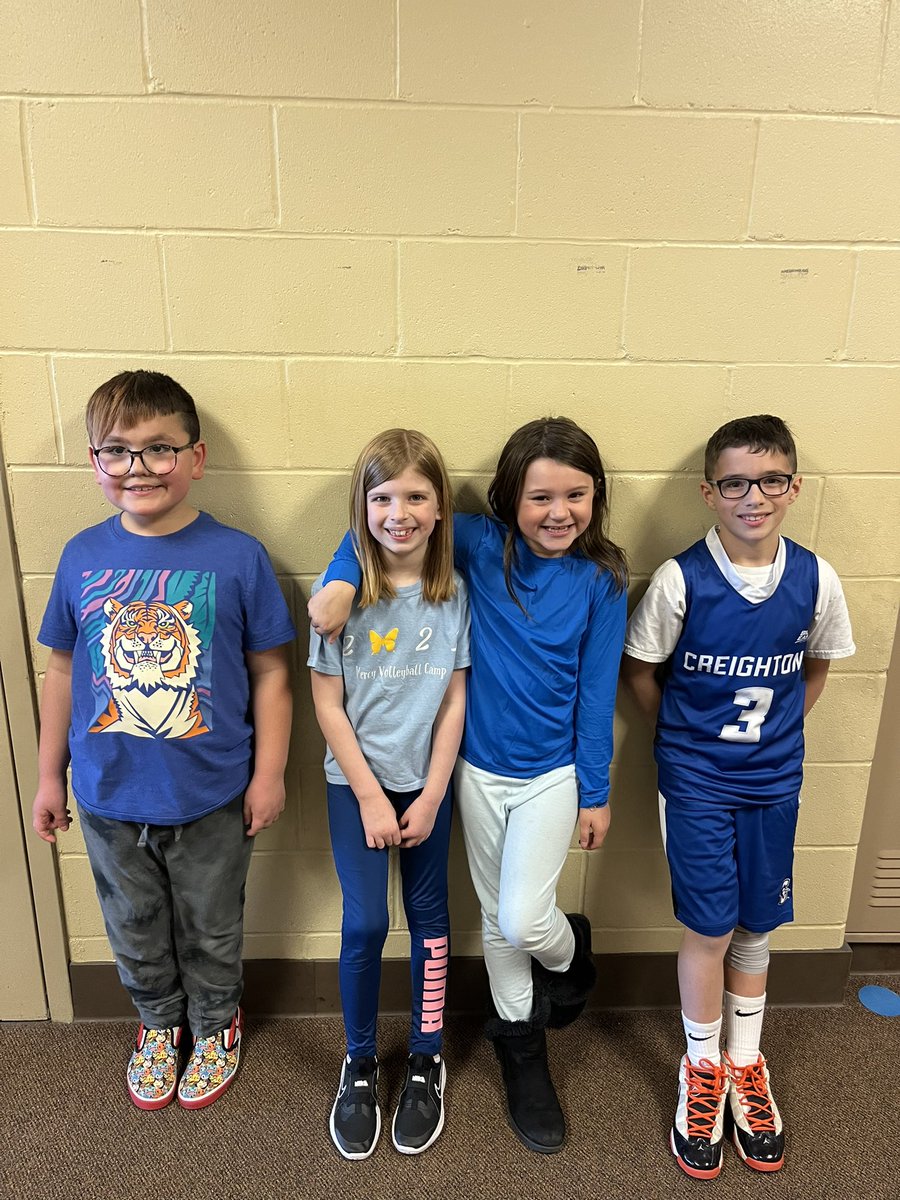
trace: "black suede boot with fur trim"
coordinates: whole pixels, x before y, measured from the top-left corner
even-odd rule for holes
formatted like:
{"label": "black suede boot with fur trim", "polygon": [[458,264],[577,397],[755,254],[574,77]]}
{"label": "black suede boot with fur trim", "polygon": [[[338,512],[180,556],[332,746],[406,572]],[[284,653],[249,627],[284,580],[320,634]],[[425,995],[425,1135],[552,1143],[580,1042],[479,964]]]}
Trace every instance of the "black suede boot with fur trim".
{"label": "black suede boot with fur trim", "polygon": [[527,1021],[506,1021],[494,1015],[486,1022],[485,1030],[499,1060],[507,1098],[507,1111],[509,1124],[521,1142],[531,1150],[544,1154],[552,1154],[562,1149],[566,1132],[565,1121],[549,1071],[545,1031],[549,1010],[549,1002],[536,994],[532,1018]]}
{"label": "black suede boot with fur trim", "polygon": [[581,913],[568,913],[567,917],[575,938],[575,949],[571,965],[563,972],[549,971],[536,960],[532,959],[532,975],[535,993],[547,996],[550,1008],[547,1026],[551,1028],[562,1028],[572,1023],[585,1008],[589,994],[595,985],[597,976],[591,948],[592,938],[590,921]]}

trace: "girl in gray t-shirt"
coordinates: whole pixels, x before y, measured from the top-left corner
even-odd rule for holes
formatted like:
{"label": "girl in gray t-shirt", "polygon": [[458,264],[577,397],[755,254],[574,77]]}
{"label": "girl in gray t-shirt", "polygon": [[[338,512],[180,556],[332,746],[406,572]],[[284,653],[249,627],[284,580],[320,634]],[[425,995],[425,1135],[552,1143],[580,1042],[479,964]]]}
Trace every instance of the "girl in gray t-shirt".
{"label": "girl in gray t-shirt", "polygon": [[465,583],[453,569],[452,495],[446,469],[434,443],[416,430],[391,429],[374,438],[360,454],[351,481],[350,524],[364,579],[344,630],[332,644],[311,630],[309,660],[316,714],[327,743],[325,765],[331,840],[343,897],[340,984],[348,1048],[329,1125],[336,1148],[347,1159],[367,1158],[374,1150],[382,1124],[377,1098],[376,1028],[382,952],[389,925],[387,894],[389,846],[398,845],[405,913],[410,932],[413,1001],[407,1077],[393,1121],[393,1143],[401,1153],[419,1154],[434,1142],[443,1127],[446,1069],[441,1055],[443,1014],[449,947],[447,864],[450,824],[450,780],[462,733],[465,705],[465,669],[469,664],[469,627]]}

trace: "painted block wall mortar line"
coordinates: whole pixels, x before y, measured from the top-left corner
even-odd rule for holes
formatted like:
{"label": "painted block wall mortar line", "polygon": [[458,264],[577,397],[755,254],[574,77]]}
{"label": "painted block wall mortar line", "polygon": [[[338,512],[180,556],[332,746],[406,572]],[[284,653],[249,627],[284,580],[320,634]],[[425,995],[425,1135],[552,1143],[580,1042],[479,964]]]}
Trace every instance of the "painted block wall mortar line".
{"label": "painted block wall mortar line", "polygon": [[512,235],[518,238],[522,161],[523,150],[522,143],[522,113],[518,112],[516,122],[516,158],[514,188],[514,207]]}
{"label": "painted block wall mortar line", "polygon": [[[748,359],[737,365],[732,358],[693,358],[689,359],[655,358],[641,356],[584,358],[546,355],[531,357],[503,354],[396,355],[388,351],[366,354],[355,351],[342,355],[286,350],[263,351],[256,349],[245,354],[231,349],[198,350],[193,348],[165,350],[180,359],[207,360],[231,359],[266,360],[288,360],[312,362],[395,362],[443,365],[460,364],[531,365],[545,363],[555,366],[586,366],[619,367],[636,370],[652,367],[733,367],[740,364],[758,367],[799,368],[816,366],[837,369],[839,364],[828,358],[777,360]],[[135,359],[153,357],[148,349],[115,351],[106,346],[80,347],[61,345],[51,346],[11,345],[0,350],[0,355],[40,357],[49,352],[68,358],[107,358],[119,361],[124,355]],[[867,359],[845,364],[862,368],[898,368],[898,361]],[[870,477],[893,476],[894,472],[870,472]],[[847,472],[835,471],[828,474],[839,476]]]}
{"label": "painted block wall mortar line", "polygon": [[58,462],[64,462],[66,457],[65,439],[60,407],[59,393],[57,383],[55,358],[52,354],[46,356],[46,367],[51,400],[51,406],[54,428],[54,437]]}
{"label": "painted block wall mortar line", "polygon": [[826,491],[828,487],[828,477],[823,477],[821,481],[821,486],[815,490],[811,538],[811,548],[815,549],[818,545],[820,527]]}
{"label": "painted block wall mortar line", "polygon": [[[446,357],[438,355],[402,355],[403,364],[484,364],[532,366],[545,361],[555,366],[616,367],[623,370],[638,371],[654,368],[701,368],[713,366],[737,371],[741,367],[764,368],[777,368],[784,371],[813,367],[846,372],[874,370],[900,372],[900,363],[896,360],[859,360],[811,362],[807,360],[784,360],[743,362],[678,359],[633,360],[593,358],[576,358],[545,360],[506,356],[489,357],[480,355]],[[346,363],[397,362],[393,355],[349,353],[345,354],[273,351],[189,350],[178,351],[177,359],[188,361],[264,361],[276,359],[287,362]],[[153,354],[146,350],[117,352],[102,348],[98,349],[58,346],[54,347],[5,347],[0,350],[0,357],[41,357],[50,352],[62,359],[120,359],[125,352],[136,360],[152,358]],[[838,469],[828,471],[830,475],[859,474]],[[872,477],[895,472],[869,472]]]}
{"label": "painted block wall mortar line", "polygon": [[900,114],[880,112],[865,109],[836,112],[812,109],[802,112],[791,109],[764,109],[755,108],[711,109],[658,105],[586,106],[473,102],[393,100],[389,98],[357,99],[337,96],[297,97],[280,94],[219,94],[178,92],[128,93],[78,93],[0,91],[0,100],[23,100],[53,104],[89,103],[197,105],[239,107],[277,104],[281,108],[319,108],[384,111],[454,111],[522,113],[565,116],[628,117],[640,120],[651,116],[716,122],[765,118],[775,118],[798,123],[812,122],[837,124],[854,123],[889,125],[900,123]]}
{"label": "painted block wall mortar line", "polygon": [[723,400],[722,423],[724,423],[732,409],[734,393],[734,387],[735,365],[729,365],[725,370],[725,380]]}
{"label": "painted block wall mortar line", "polygon": [[72,102],[138,104],[193,104],[238,106],[268,104],[298,108],[330,107],[351,110],[436,110],[534,113],[591,116],[629,116],[639,119],[649,115],[724,121],[761,116],[783,118],[798,122],[812,121],[838,123],[850,121],[874,124],[894,124],[900,122],[900,114],[875,111],[871,108],[830,111],[812,108],[804,111],[788,108],[701,108],[688,106],[654,105],[642,100],[632,105],[608,106],[581,106],[550,103],[499,103],[445,100],[435,101],[415,101],[385,97],[358,98],[325,94],[309,97],[300,97],[279,93],[207,93],[157,90],[157,81],[151,80],[152,92],[117,93],[107,92],[0,91],[0,100],[27,100],[64,104]]}
{"label": "painted block wall mortar line", "polygon": [[30,225],[26,228],[39,226],[39,216],[38,201],[31,143],[31,126],[30,121],[31,105],[26,102],[21,102],[19,106],[20,124],[20,136],[23,168],[26,186],[26,196]]}
{"label": "painted block wall mortar line", "polygon": [[145,92],[150,95],[157,91],[152,69],[149,24],[149,17],[147,9],[147,0],[139,0],[141,51],[141,64]]}
{"label": "painted block wall mortar line", "polygon": [[646,0],[641,0],[638,15],[636,70],[635,89],[633,95],[633,104],[642,106],[646,103],[642,97],[643,46],[644,14]]}
{"label": "painted block wall mortar line", "polygon": [[876,110],[881,107],[887,56],[892,25],[897,16],[897,7],[896,0],[885,0],[882,19],[882,34],[880,58],[876,87],[875,106]]}
{"label": "painted block wall mortar line", "polygon": [[295,435],[292,417],[292,407],[289,400],[288,365],[286,359],[282,359],[278,364],[278,379],[280,395],[280,403],[284,428],[287,430],[287,443],[285,450],[288,465],[293,467],[294,455]]}
{"label": "painted block wall mortar line", "polygon": [[750,241],[752,237],[753,210],[757,177],[757,169],[762,123],[762,119],[756,119],[755,124],[755,135],[752,156],[748,201],[744,232],[744,241]]}
{"label": "painted block wall mortar line", "polygon": [[779,238],[755,239],[751,242],[668,238],[610,237],[534,236],[527,238],[512,235],[439,233],[398,235],[394,230],[375,232],[304,231],[269,227],[124,225],[120,226],[43,224],[36,226],[0,222],[0,233],[42,232],[78,235],[140,236],[191,236],[199,239],[214,237],[234,239],[359,242],[388,240],[400,236],[405,243],[494,244],[514,246],[569,245],[576,247],[618,247],[682,249],[686,250],[711,249],[731,250],[752,253],[757,250],[774,249],[799,253],[806,251],[895,250],[897,243],[886,239],[784,240]]}
{"label": "painted block wall mortar line", "polygon": [[395,0],[394,11],[394,27],[393,31],[394,41],[394,100],[399,101],[401,97],[401,0]]}
{"label": "painted block wall mortar line", "polygon": [[394,271],[394,319],[395,325],[393,354],[388,357],[399,358],[404,355],[404,333],[401,280],[401,239],[397,238],[394,242],[394,257],[393,261]]}
{"label": "painted block wall mortar line", "polygon": [[628,352],[626,331],[627,327],[628,304],[630,277],[633,254],[633,247],[628,245],[626,252],[623,274],[621,309],[618,337],[618,360],[631,362],[631,357]]}
{"label": "painted block wall mortar line", "polygon": [[158,236],[156,240],[160,280],[160,287],[164,326],[165,351],[171,354],[174,344],[168,283],[165,243],[164,237]]}
{"label": "painted block wall mortar line", "polygon": [[860,271],[861,259],[861,254],[857,251],[853,256],[853,269],[845,330],[844,341],[840,356],[842,360],[848,360],[851,335],[854,316],[858,283]]}
{"label": "painted block wall mortar line", "polygon": [[282,209],[278,112],[277,106],[273,105],[270,109],[270,142],[271,186],[273,207],[276,227],[280,229],[282,225]]}

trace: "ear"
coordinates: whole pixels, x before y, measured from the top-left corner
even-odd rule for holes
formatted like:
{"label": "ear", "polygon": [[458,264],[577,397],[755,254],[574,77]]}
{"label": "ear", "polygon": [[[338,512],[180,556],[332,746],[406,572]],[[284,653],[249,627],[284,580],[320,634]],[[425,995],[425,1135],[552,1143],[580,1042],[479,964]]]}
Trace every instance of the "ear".
{"label": "ear", "polygon": [[704,479],[700,483],[700,491],[703,499],[708,508],[715,510],[715,498],[716,494],[714,486]]}
{"label": "ear", "polygon": [[99,468],[93,448],[88,446],[89,458],[94,474],[95,480],[99,485],[103,482],[104,474]]}
{"label": "ear", "polygon": [[203,477],[207,453],[207,448],[205,442],[199,440],[194,446],[192,450],[192,467],[191,476],[192,480],[198,480]]}
{"label": "ear", "polygon": [[799,494],[802,482],[802,475],[796,475],[792,482],[791,486],[788,493],[788,504],[793,504]]}

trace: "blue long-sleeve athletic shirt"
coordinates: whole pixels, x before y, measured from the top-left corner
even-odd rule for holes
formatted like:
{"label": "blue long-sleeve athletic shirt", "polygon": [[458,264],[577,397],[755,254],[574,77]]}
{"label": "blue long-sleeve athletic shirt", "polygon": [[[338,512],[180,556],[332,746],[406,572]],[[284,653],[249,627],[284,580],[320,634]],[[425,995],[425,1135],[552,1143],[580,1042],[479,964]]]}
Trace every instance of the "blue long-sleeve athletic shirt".
{"label": "blue long-sleeve athletic shirt", "polygon": [[[509,597],[503,573],[503,549],[507,528],[492,517],[458,514],[454,518],[455,562],[468,581],[471,618],[471,677],[461,755],[468,763],[493,774],[528,779],[574,762],[582,808],[607,803],[613,743],[613,719],[619,663],[624,639],[626,603],[624,592],[617,593],[614,577],[578,554],[554,558],[538,557],[517,537],[517,560],[512,573],[512,584],[525,612]],[[361,576],[349,533],[343,540],[324,578],[326,583],[339,578],[358,587]]]}

